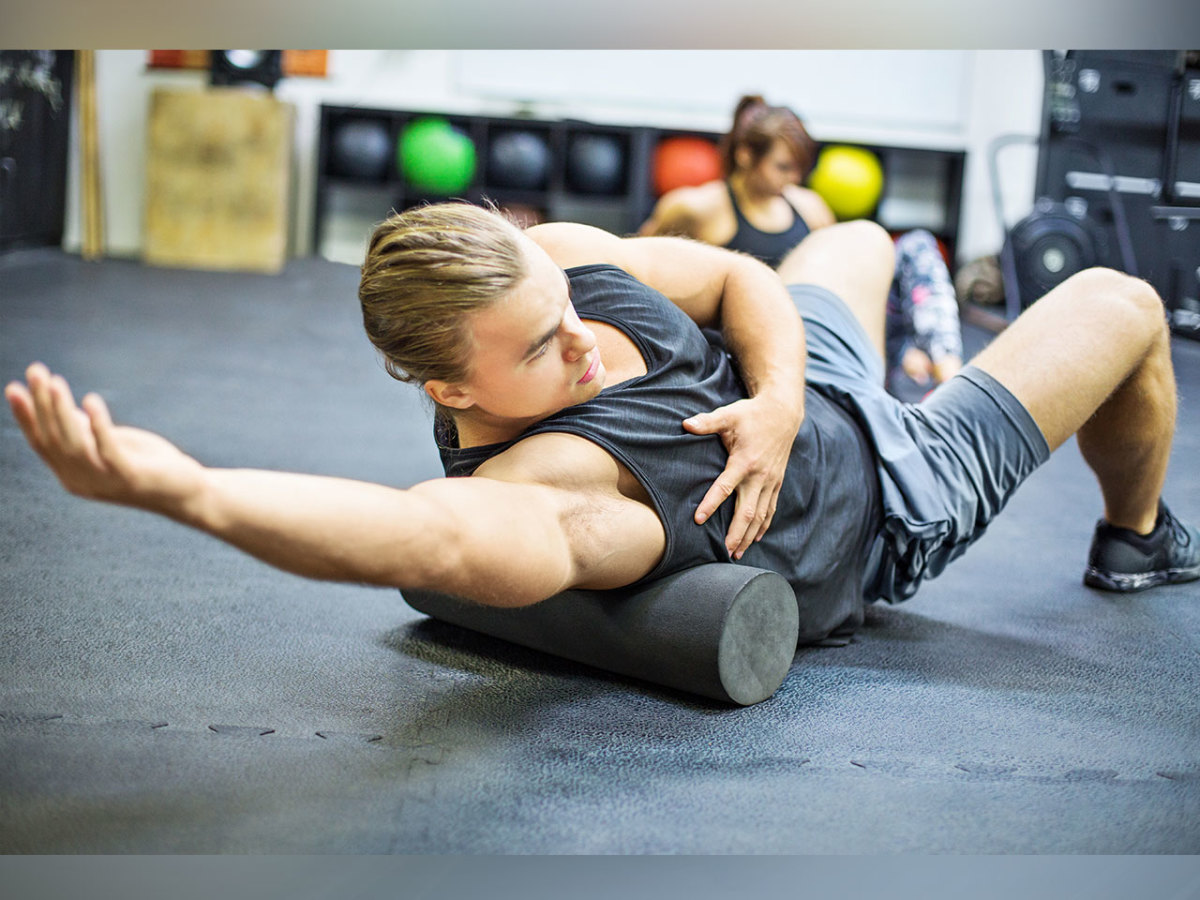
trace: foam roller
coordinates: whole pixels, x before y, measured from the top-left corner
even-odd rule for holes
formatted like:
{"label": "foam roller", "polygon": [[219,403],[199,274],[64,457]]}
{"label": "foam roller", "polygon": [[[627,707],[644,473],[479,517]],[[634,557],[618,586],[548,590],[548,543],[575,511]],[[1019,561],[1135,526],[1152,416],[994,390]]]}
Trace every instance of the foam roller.
{"label": "foam roller", "polygon": [[516,608],[489,607],[431,591],[407,590],[402,593],[409,606],[435,619],[598,668],[726,702],[748,706],[766,699],[778,689],[794,658],[799,630],[798,608],[794,593],[784,577],[770,571],[728,563],[702,565],[632,588],[609,591],[570,590],[533,605]]}

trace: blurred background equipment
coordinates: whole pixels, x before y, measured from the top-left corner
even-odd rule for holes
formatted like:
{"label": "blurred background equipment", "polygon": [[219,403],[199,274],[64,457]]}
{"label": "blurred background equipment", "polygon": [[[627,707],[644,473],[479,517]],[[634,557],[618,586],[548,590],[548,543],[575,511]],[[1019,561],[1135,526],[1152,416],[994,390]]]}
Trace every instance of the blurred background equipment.
{"label": "blurred background equipment", "polygon": [[1004,292],[1003,281],[998,258],[993,255],[985,255],[971,260],[959,267],[954,278],[955,292],[961,303],[983,306],[998,306],[1004,303]]}
{"label": "blurred background equipment", "polygon": [[656,194],[660,196],[679,187],[697,186],[723,177],[723,166],[718,148],[714,140],[693,136],[674,136],[663,139],[655,149],[653,164],[653,181]]}
{"label": "blurred background equipment", "polygon": [[867,217],[873,214],[880,201],[884,185],[883,167],[878,157],[871,151],[863,147],[844,145],[829,145],[822,149],[808,180],[808,186],[823,198],[840,221]]}
{"label": "blurred background equipment", "polygon": [[541,135],[529,130],[517,130],[500,133],[491,139],[488,150],[488,181],[498,186],[531,190],[540,190],[545,188],[550,173],[551,155],[545,139]]}
{"label": "blurred background equipment", "polygon": [[[282,77],[286,78],[299,77],[325,77],[327,73],[329,50],[309,50],[287,49],[279,51]],[[213,53],[222,51],[194,50],[150,50],[147,64],[149,69],[187,69],[208,71],[211,82],[212,59]]]}
{"label": "blurred background equipment", "polygon": [[103,255],[104,236],[103,219],[103,198],[99,146],[94,50],[79,50],[77,54],[77,86],[79,101],[81,145],[81,193],[83,204],[83,228],[81,254],[85,260],[97,260]]}
{"label": "blurred background equipment", "polygon": [[[1003,206],[1003,192],[1000,184],[998,159],[1001,149],[1018,144],[1035,143],[1035,139],[1022,135],[1002,135],[994,140],[989,149],[989,167],[995,211],[1004,239],[999,258],[1003,281],[1007,320],[1012,320],[1025,308],[1072,275],[1086,268],[1103,264],[1109,255],[1109,234],[1088,213],[1087,204],[1075,201],[1061,203],[1044,196],[1037,197],[1032,211],[1009,228]],[[1130,274],[1138,275],[1138,265],[1123,200],[1115,186],[1112,160],[1104,149],[1072,135],[1064,139],[1093,159],[1105,177],[1111,218],[1119,251],[1117,267]]]}
{"label": "blurred background equipment", "polygon": [[56,246],[62,244],[67,200],[66,188],[76,59],[71,51],[0,50],[0,104],[0,252],[23,247]]}
{"label": "blurred background equipment", "polygon": [[201,91],[158,88],[151,96],[146,177],[143,260],[153,265],[274,272],[281,270],[287,257],[289,191],[291,176],[292,108],[269,93],[218,88]]}
{"label": "blurred background equipment", "polygon": [[282,50],[257,50],[236,49],[232,50],[211,50],[211,84],[218,86],[254,84],[273,90],[283,75]]}
{"label": "blurred background equipment", "polygon": [[577,133],[571,137],[567,155],[566,172],[568,185],[574,190],[587,194],[614,194],[623,190],[625,175],[625,154],[618,139],[612,135],[600,133]]}
{"label": "blurred background equipment", "polygon": [[1130,271],[1131,263],[1163,296],[1174,331],[1200,339],[1200,61],[1194,51],[1117,51],[1073,50],[1047,52],[1043,55],[1046,74],[1035,195],[1063,205],[1076,219],[1092,221],[1104,240],[1097,253],[1099,264]]}
{"label": "blurred background equipment", "polygon": [[403,128],[397,149],[398,167],[410,185],[420,190],[440,195],[448,195],[463,190],[470,185],[475,172],[476,152],[471,138],[442,117],[430,116],[416,119]]}
{"label": "blurred background equipment", "polygon": [[332,163],[335,172],[343,176],[376,179],[384,176],[392,156],[393,142],[385,124],[379,120],[363,119],[348,121],[340,125],[333,134]]}

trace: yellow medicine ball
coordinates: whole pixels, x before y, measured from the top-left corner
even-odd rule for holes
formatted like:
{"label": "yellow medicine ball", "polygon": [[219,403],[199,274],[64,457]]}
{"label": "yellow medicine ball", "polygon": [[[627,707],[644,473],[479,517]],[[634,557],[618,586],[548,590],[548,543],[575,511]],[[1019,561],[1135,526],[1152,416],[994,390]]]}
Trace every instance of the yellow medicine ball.
{"label": "yellow medicine ball", "polygon": [[821,195],[839,220],[862,218],[872,213],[879,202],[883,186],[883,168],[877,156],[865,148],[843,145],[832,145],[823,149],[809,178],[809,187]]}

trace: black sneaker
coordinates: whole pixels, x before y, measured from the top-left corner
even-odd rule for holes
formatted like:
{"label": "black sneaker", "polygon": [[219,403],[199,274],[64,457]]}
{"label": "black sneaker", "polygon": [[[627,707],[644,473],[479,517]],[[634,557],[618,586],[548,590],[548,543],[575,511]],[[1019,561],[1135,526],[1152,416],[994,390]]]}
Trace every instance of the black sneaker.
{"label": "black sneaker", "polygon": [[1183,582],[1200,578],[1200,531],[1176,519],[1160,500],[1158,517],[1153,532],[1143,536],[1132,530],[1113,526],[1102,520],[1097,523],[1083,580],[1086,585],[1105,590],[1123,592],[1135,592],[1161,584]]}

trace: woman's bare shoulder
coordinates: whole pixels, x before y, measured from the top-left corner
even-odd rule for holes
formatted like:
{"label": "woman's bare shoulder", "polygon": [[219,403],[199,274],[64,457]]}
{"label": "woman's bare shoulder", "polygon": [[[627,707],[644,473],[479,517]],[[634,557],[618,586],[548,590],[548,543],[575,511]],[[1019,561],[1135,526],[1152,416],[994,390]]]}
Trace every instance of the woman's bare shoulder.
{"label": "woman's bare shoulder", "polygon": [[799,212],[810,229],[815,229],[835,224],[837,220],[835,215],[823,197],[812,189],[793,185],[786,188],[786,197]]}

